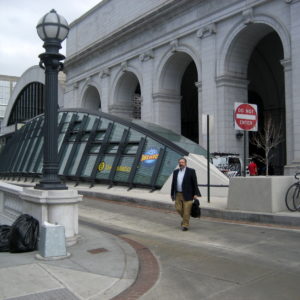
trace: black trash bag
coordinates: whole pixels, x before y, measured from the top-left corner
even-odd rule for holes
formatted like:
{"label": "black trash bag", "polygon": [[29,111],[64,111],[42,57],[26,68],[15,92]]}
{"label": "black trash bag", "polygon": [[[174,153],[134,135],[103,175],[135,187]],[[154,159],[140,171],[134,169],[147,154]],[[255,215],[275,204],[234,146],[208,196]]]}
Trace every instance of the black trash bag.
{"label": "black trash bag", "polygon": [[10,237],[9,242],[9,251],[13,253],[33,251],[37,249],[37,244],[39,232],[39,223],[36,219],[31,216],[27,214],[22,214],[24,215],[20,215],[12,225]]}
{"label": "black trash bag", "polygon": [[0,225],[0,252],[8,252],[9,250],[9,241],[11,230],[11,226],[7,225]]}

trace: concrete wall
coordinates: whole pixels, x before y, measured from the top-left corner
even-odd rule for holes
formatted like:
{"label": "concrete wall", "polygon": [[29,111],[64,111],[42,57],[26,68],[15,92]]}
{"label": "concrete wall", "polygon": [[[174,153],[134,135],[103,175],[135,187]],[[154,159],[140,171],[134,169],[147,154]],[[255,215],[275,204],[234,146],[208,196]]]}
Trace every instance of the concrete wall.
{"label": "concrete wall", "polygon": [[283,211],[288,211],[285,202],[285,195],[288,188],[295,180],[293,176],[251,176],[249,177],[236,177],[230,179],[230,183],[228,197],[228,204],[227,208],[230,210],[234,210],[258,212],[262,212],[271,213]]}

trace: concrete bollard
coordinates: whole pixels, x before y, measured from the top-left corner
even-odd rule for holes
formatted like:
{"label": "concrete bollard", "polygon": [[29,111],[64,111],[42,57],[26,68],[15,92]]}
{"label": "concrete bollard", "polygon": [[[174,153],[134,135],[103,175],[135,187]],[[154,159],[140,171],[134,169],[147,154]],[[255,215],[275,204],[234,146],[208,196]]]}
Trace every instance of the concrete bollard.
{"label": "concrete bollard", "polygon": [[37,256],[38,259],[63,259],[71,255],[66,252],[65,231],[64,226],[55,224],[51,224],[47,222],[44,222],[41,227],[39,240],[38,245],[38,249],[39,253]]}

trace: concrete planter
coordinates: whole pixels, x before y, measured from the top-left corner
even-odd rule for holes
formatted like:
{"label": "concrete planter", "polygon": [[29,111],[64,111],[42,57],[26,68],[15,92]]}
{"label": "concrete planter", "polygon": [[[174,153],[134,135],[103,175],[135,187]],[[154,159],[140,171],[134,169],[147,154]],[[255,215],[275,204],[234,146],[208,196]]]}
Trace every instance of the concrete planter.
{"label": "concrete planter", "polygon": [[272,213],[282,211],[287,211],[285,203],[285,194],[288,188],[295,180],[293,176],[255,176],[251,177],[236,177],[230,179],[227,208],[230,210],[236,210]]}

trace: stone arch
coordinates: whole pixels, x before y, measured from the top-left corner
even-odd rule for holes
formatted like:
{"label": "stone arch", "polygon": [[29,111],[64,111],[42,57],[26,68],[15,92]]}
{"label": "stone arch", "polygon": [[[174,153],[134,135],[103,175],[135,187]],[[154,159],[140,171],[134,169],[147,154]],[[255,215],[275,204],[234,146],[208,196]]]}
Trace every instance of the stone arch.
{"label": "stone arch", "polygon": [[200,60],[197,54],[188,46],[184,45],[176,46],[172,51],[168,50],[162,57],[158,64],[158,67],[155,74],[158,74],[154,83],[156,91],[169,90],[169,91],[178,92],[180,85],[181,78],[185,70],[192,60],[196,65],[198,81],[201,81],[201,71]]}
{"label": "stone arch", "polygon": [[[270,32],[275,31],[280,38],[283,46],[284,56],[285,59],[290,59],[291,53],[291,46],[289,33],[285,27],[277,21],[267,16],[257,16],[251,21],[253,22],[247,25],[240,22],[235,24],[224,39],[224,42],[220,49],[221,49],[220,58],[217,67],[217,77],[228,73],[232,73],[238,75],[246,75],[247,71],[244,69],[239,69],[235,66],[241,65],[241,62],[248,61],[251,54],[255,46],[258,42],[260,40]],[[244,44],[243,49],[239,49],[238,45]]]}
{"label": "stone arch", "polygon": [[115,115],[126,118],[135,118],[140,119],[141,117],[142,86],[141,80],[141,76],[133,69],[126,66],[118,74],[115,78],[112,90],[112,98],[111,104],[109,107],[109,112]]}
{"label": "stone arch", "polygon": [[[217,69],[218,77],[217,81],[219,92],[224,98],[225,107],[222,111],[231,111],[234,102],[246,102],[258,104],[258,109],[260,113],[260,126],[259,130],[263,131],[263,121],[264,117],[268,112],[268,117],[274,119],[274,124],[283,120],[283,126],[286,126],[285,116],[288,104],[286,104],[285,98],[285,77],[284,70],[281,64],[282,61],[290,58],[290,42],[289,35],[286,30],[281,24],[269,17],[264,16],[254,17],[249,24],[237,24],[231,33],[225,39]],[[282,143],[278,148],[276,155],[276,163],[278,164],[276,174],[283,174],[283,167],[286,162],[286,144]],[[236,152],[243,153],[242,146],[234,137],[233,133],[234,129],[227,129],[227,133],[223,132],[224,143],[230,145],[237,145]],[[264,153],[257,153],[258,149],[249,144],[247,156],[251,156],[259,154],[264,156]],[[232,118],[229,113],[224,119]],[[253,133],[249,133],[250,138]]]}
{"label": "stone arch", "polygon": [[199,70],[199,60],[195,54],[189,49],[186,47],[177,47],[177,46],[170,51],[161,59],[157,73],[158,75],[156,80],[157,92],[153,94],[155,117],[155,121],[159,124],[165,127],[181,134],[198,143],[199,141],[199,116],[201,112],[198,89],[195,84],[199,82],[200,73]]}
{"label": "stone arch", "polygon": [[86,109],[96,111],[101,110],[101,99],[100,94],[97,88],[93,85],[90,85],[90,84],[85,87],[82,98],[82,107],[84,107]]}

